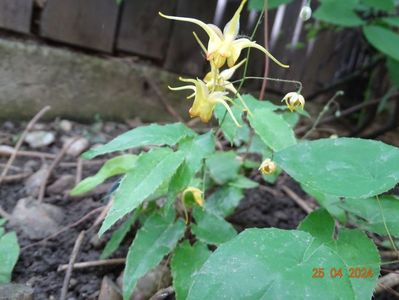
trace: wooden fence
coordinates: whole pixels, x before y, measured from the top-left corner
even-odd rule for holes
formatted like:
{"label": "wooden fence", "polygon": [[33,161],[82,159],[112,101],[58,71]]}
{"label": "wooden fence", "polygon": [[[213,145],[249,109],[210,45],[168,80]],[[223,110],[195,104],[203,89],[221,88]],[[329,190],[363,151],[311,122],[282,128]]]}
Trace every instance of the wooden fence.
{"label": "wooden fence", "polygon": [[[200,77],[206,70],[206,63],[192,35],[193,29],[205,40],[204,34],[195,25],[167,20],[158,16],[159,11],[169,14],[193,17],[209,22],[214,22],[221,27],[230,19],[240,1],[236,0],[125,0],[121,5],[117,5],[115,0],[0,0],[0,28],[66,44],[76,47],[89,49],[113,55],[132,55],[147,59],[172,72]],[[365,61],[357,35],[346,31],[335,33],[331,31],[320,32],[315,40],[307,41],[303,22],[297,17],[305,0],[295,0],[291,4],[281,6],[277,9],[269,12],[267,25],[270,51],[280,60],[291,65],[289,70],[282,69],[270,63],[270,76],[281,78],[302,80],[305,94],[332,82],[337,78],[350,72]],[[252,76],[262,76],[264,68],[264,56],[256,50],[252,52],[248,73]],[[242,14],[240,34],[250,35],[258,17],[258,12],[246,11]],[[264,43],[264,24],[261,25],[254,39],[260,44]],[[271,84],[274,89],[290,89],[284,84]]]}

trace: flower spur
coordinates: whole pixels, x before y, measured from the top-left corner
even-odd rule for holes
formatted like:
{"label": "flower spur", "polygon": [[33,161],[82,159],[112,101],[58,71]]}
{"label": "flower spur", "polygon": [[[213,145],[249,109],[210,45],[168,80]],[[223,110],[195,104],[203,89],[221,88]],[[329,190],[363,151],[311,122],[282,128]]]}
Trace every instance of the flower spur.
{"label": "flower spur", "polygon": [[[223,32],[215,24],[207,24],[199,20],[192,18],[163,15],[160,11],[159,14],[163,17],[169,19],[193,23],[201,27],[206,32],[209,37],[208,46],[206,50],[206,56],[208,61],[213,61],[216,68],[222,67],[227,61],[227,65],[230,67],[234,66],[244,48],[255,48],[263,52],[281,67],[288,68],[288,65],[282,64],[263,47],[255,42],[250,40],[247,38],[237,38],[239,31],[239,24],[240,14],[247,0],[243,0],[231,20],[224,27]],[[196,35],[195,36],[198,41],[199,41]],[[202,45],[201,41],[199,45]]]}

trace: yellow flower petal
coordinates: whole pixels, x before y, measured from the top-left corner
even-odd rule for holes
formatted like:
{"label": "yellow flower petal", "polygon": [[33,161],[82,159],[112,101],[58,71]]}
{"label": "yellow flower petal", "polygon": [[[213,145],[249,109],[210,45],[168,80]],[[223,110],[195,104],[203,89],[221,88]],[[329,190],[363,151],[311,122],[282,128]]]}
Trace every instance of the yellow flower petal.
{"label": "yellow flower petal", "polygon": [[241,4],[240,5],[235,13],[233,17],[225,26],[223,32],[224,36],[226,40],[233,41],[237,36],[239,32],[239,25],[240,15],[244,5],[245,4],[247,0],[242,0]]}

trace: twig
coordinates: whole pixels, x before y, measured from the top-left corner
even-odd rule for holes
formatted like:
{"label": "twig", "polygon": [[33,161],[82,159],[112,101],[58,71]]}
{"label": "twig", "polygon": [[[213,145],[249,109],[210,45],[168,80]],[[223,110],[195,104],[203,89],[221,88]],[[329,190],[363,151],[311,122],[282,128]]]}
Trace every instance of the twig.
{"label": "twig", "polygon": [[387,289],[387,288],[391,288],[399,284],[399,274],[395,273],[390,273],[388,274],[383,276],[378,279],[377,285],[375,289],[375,294],[377,294]]}
{"label": "twig", "polygon": [[[98,260],[94,261],[80,262],[73,264],[73,269],[82,269],[94,267],[110,266],[117,265],[125,264],[126,260],[125,258],[116,258],[114,259]],[[65,264],[58,266],[57,272],[66,271],[69,265]]]}
{"label": "twig", "polygon": [[72,272],[73,268],[73,265],[76,259],[80,249],[80,248],[85,234],[85,230],[81,231],[76,240],[73,248],[67,268],[67,270],[64,278],[63,287],[62,285],[60,300],[65,300],[67,295],[68,287]]}
{"label": "twig", "polygon": [[[108,160],[104,159],[98,159],[96,160],[91,160],[89,161],[81,160],[82,166],[94,166],[103,164]],[[78,162],[61,162],[59,165],[59,167],[67,168],[70,167],[77,167]]]}
{"label": "twig", "polygon": [[[267,79],[269,71],[269,58],[266,54],[265,57],[264,79],[262,82],[261,90],[259,96],[260,100],[264,99],[267,83]],[[265,0],[264,3],[264,43],[265,49],[268,49],[268,0]]]}
{"label": "twig", "polygon": [[44,159],[46,158],[50,159],[54,159],[56,155],[48,153],[46,153],[35,151],[15,151],[15,149],[9,146],[1,145],[0,148],[0,156],[10,156],[16,154],[21,157],[28,157]]}
{"label": "twig", "polygon": [[25,172],[25,173],[10,175],[3,177],[3,182],[8,183],[14,182],[17,181],[24,179],[28,177],[33,173],[31,172]]}
{"label": "twig", "polygon": [[282,185],[281,188],[295,203],[299,206],[308,214],[312,212],[313,210],[306,202],[293,191],[288,187],[284,185]]}
{"label": "twig", "polygon": [[[22,169],[22,168],[14,166],[10,166],[9,169],[12,170],[17,171],[21,171]],[[0,162],[0,167],[4,168],[6,165],[7,164],[1,164]]]}
{"label": "twig", "polygon": [[3,180],[4,177],[6,176],[9,169],[16,157],[19,149],[24,141],[28,133],[32,128],[35,123],[50,109],[50,106],[46,106],[35,115],[28,124],[16,144],[14,148],[14,152],[10,156],[8,161],[0,176],[0,185]]}
{"label": "twig", "polygon": [[95,209],[88,213],[84,216],[75,222],[66,226],[57,232],[37,242],[30,244],[26,246],[21,249],[23,251],[27,249],[37,245],[45,242],[53,238],[70,229],[79,225],[84,222],[93,215],[103,210],[104,206],[102,206]]}
{"label": "twig", "polygon": [[382,258],[389,259],[393,259],[393,258],[397,259],[398,257],[398,252],[396,251],[380,251],[380,255]]}
{"label": "twig", "polygon": [[78,158],[76,165],[76,171],[75,184],[78,184],[82,179],[83,160],[80,158]]}
{"label": "twig", "polygon": [[50,177],[50,176],[55,168],[61,160],[70,146],[77,140],[77,137],[76,137],[64,146],[55,158],[49,168],[44,179],[43,180],[40,187],[38,199],[38,200],[40,204],[43,200],[47,183]]}
{"label": "twig", "polygon": [[168,112],[168,113],[174,117],[179,121],[183,123],[185,123],[184,119],[179,115],[176,111],[168,102],[165,98],[163,94],[160,90],[159,88],[152,78],[146,74],[143,75],[150,86],[154,91],[159,99],[162,103]]}

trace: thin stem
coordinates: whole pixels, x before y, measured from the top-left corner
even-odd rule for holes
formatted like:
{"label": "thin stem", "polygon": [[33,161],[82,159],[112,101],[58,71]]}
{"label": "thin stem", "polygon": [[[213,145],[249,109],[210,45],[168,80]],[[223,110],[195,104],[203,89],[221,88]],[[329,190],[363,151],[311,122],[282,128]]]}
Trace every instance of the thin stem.
{"label": "thin stem", "polygon": [[242,82],[248,79],[260,80],[264,80],[266,79],[272,81],[282,82],[295,84],[299,86],[298,87],[297,93],[301,93],[303,86],[301,82],[300,81],[284,79],[267,77],[255,76],[248,76],[241,79],[230,82],[231,83],[233,84],[238,82]]}
{"label": "thin stem", "polygon": [[382,207],[381,202],[378,195],[376,195],[376,197],[379,207],[382,218],[383,223],[389,239],[392,247],[394,250],[394,251],[398,253],[398,257],[399,259],[399,255],[398,250],[395,243],[394,242],[387,225],[386,222],[385,215],[384,215]]}
{"label": "thin stem", "polygon": [[319,114],[312,126],[305,134],[302,138],[302,139],[306,139],[316,128],[322,119],[329,109],[330,105],[334,102],[337,97],[343,95],[344,93],[343,91],[339,91],[335,93],[335,94],[327,103]]}

